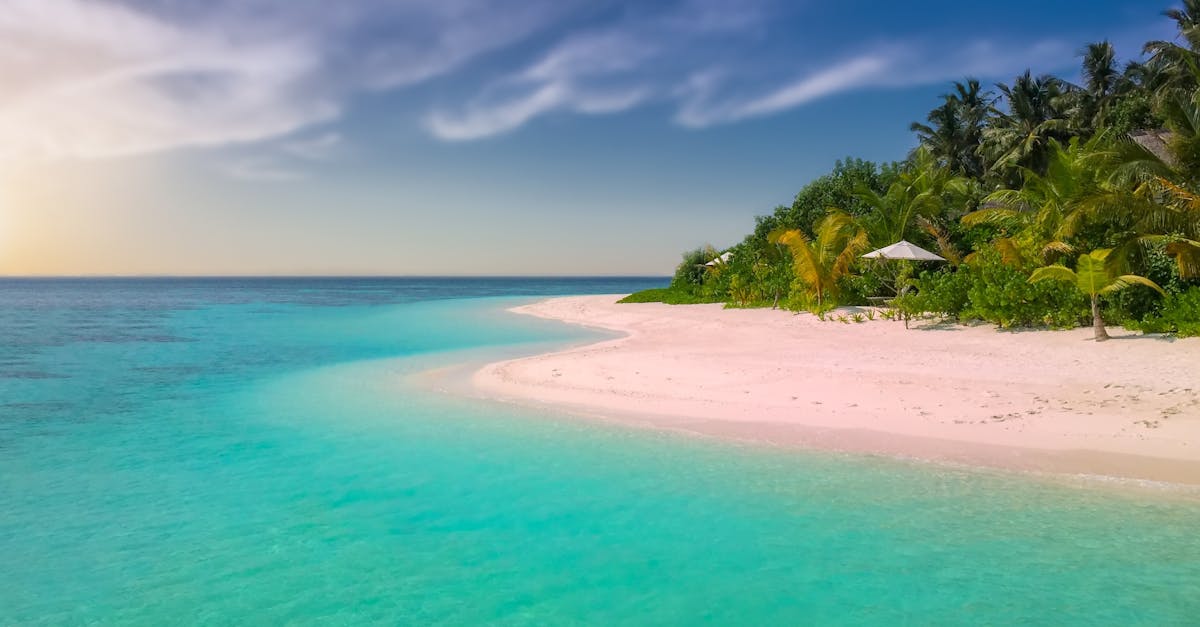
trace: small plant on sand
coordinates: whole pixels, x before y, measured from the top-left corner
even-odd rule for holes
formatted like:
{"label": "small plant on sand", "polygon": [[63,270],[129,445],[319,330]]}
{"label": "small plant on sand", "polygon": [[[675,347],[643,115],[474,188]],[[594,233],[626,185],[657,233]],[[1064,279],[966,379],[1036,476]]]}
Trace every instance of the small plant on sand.
{"label": "small plant on sand", "polygon": [[845,315],[839,314],[837,317],[837,321],[842,323],[845,324],[850,324],[850,319]]}
{"label": "small plant on sand", "polygon": [[868,309],[867,312],[866,316],[868,320],[873,321],[876,319],[876,310],[874,309]]}
{"label": "small plant on sand", "polygon": [[852,316],[854,323],[863,323],[865,320],[865,316],[861,313],[854,313]]}
{"label": "small plant on sand", "polygon": [[823,311],[817,311],[815,315],[816,315],[821,322],[827,321],[826,320],[826,313]]}
{"label": "small plant on sand", "polygon": [[1079,256],[1075,271],[1058,264],[1037,268],[1029,279],[1030,282],[1049,280],[1072,282],[1086,296],[1090,297],[1095,341],[1109,340],[1099,306],[1099,296],[1108,295],[1135,285],[1141,285],[1152,288],[1161,294],[1165,294],[1161,287],[1149,279],[1136,275],[1117,275],[1112,261],[1109,257],[1110,249],[1099,249]]}

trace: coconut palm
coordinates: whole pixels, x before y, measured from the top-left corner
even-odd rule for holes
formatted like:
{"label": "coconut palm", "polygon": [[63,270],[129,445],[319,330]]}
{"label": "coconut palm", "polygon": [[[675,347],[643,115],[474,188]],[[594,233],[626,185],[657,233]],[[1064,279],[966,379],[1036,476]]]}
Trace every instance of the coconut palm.
{"label": "coconut palm", "polygon": [[1147,286],[1165,295],[1164,291],[1154,282],[1144,277],[1130,274],[1116,275],[1109,260],[1110,249],[1099,249],[1080,255],[1075,271],[1058,264],[1039,268],[1030,277],[1030,283],[1046,280],[1056,280],[1074,283],[1081,292],[1090,298],[1095,341],[1103,341],[1109,339],[1099,308],[1099,297],[1119,291],[1135,285]]}
{"label": "coconut palm", "polygon": [[1003,84],[997,86],[1001,92],[1004,109],[994,108],[988,127],[984,129],[981,150],[987,157],[993,172],[1006,177],[1015,185],[1013,174],[1017,174],[1020,167],[1040,172],[1044,169],[1048,144],[1051,139],[1065,140],[1068,122],[1060,107],[1063,94],[1073,88],[1060,79],[1047,75],[1034,78],[1028,70],[1016,78],[1011,86]]}
{"label": "coconut palm", "polygon": [[931,111],[927,118],[929,124],[913,123],[909,128],[918,134],[922,146],[926,147],[944,165],[957,174],[979,177],[985,172],[978,152],[982,137],[982,132],[993,98],[990,93],[982,91],[979,80],[967,78],[965,82],[956,82],[954,92],[942,96],[943,104]]}
{"label": "coconut palm", "polygon": [[1166,179],[1154,181],[1166,196],[1165,203],[1142,203],[1148,209],[1140,215],[1141,223],[1147,225],[1147,229],[1157,226],[1157,230],[1149,230],[1138,237],[1139,243],[1165,243],[1165,252],[1175,259],[1180,277],[1187,279],[1200,277],[1200,194],[1175,184]]}
{"label": "coconut palm", "polygon": [[1127,79],[1117,65],[1114,45],[1107,41],[1089,44],[1081,50],[1081,74],[1084,80],[1081,87],[1064,94],[1064,104],[1069,113],[1069,125],[1072,132],[1078,135],[1090,136],[1096,129],[1103,126],[1103,119],[1110,109],[1119,90],[1127,86]]}
{"label": "coconut palm", "polygon": [[860,219],[872,244],[881,247],[923,232],[917,220],[922,217],[929,219],[935,218],[946,212],[948,207],[965,206],[971,190],[967,179],[954,175],[948,167],[942,165],[928,148],[920,147],[911,155],[909,163],[897,175],[894,181],[883,194],[861,187],[855,195],[872,210]]}
{"label": "coconut palm", "polygon": [[1135,258],[1146,245],[1165,244],[1168,252],[1177,262],[1179,274],[1184,278],[1200,278],[1200,95],[1193,97],[1175,93],[1160,106],[1168,127],[1166,150],[1153,150],[1133,142],[1123,142],[1113,146],[1114,163],[1106,183],[1100,191],[1079,205],[1089,222],[1107,224],[1113,237],[1109,243],[1120,258]]}
{"label": "coconut palm", "polygon": [[1036,250],[1044,262],[1059,256],[1072,254],[1075,249],[1075,238],[1087,220],[1090,201],[1102,192],[1104,181],[1116,158],[1103,136],[1096,136],[1085,143],[1074,137],[1066,146],[1052,139],[1048,145],[1045,171],[1041,173],[1028,169],[1023,170],[1023,184],[1019,188],[998,190],[987,197],[982,208],[963,216],[962,223],[968,227],[983,224],[992,224],[1006,229],[1010,235],[996,239],[995,245],[1007,262],[1019,261],[1021,251]]}
{"label": "coconut palm", "polygon": [[850,215],[834,209],[816,225],[814,237],[810,238],[802,229],[791,229],[772,232],[768,238],[770,242],[785,245],[792,254],[794,277],[802,283],[814,307],[819,311],[836,300],[838,293],[838,281],[849,274],[853,263],[859,255],[869,249],[869,242],[865,232]]}
{"label": "coconut palm", "polygon": [[1179,38],[1183,41],[1182,45],[1173,41],[1155,40],[1145,44],[1144,53],[1148,55],[1150,62],[1158,64],[1161,70],[1158,83],[1152,86],[1161,91],[1193,91],[1200,82],[1200,23],[1200,0],[1184,0],[1182,8],[1168,10],[1163,13],[1177,23]]}

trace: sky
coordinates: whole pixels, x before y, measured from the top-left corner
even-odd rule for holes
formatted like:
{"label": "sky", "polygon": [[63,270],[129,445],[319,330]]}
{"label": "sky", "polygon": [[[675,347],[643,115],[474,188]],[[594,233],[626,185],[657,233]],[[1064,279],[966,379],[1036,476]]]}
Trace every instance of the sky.
{"label": "sky", "polygon": [[688,247],[735,244],[764,215],[847,155],[884,162],[903,158],[916,144],[908,124],[923,118],[954,81],[970,75],[992,85],[1028,69],[1074,79],[1083,44],[1108,38],[1124,58],[1138,57],[1143,41],[1173,37],[1165,0],[1010,0],[1006,2],[834,0],[356,0],[0,0],[0,275],[665,275]]}

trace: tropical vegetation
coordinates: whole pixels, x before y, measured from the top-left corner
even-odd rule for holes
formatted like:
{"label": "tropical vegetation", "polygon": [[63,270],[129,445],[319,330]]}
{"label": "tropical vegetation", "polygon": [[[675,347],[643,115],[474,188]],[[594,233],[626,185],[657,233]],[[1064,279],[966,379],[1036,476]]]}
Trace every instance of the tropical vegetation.
{"label": "tropical vegetation", "polygon": [[[1060,77],[1025,71],[1010,82],[989,87],[970,77],[954,84],[924,119],[911,125],[918,146],[902,161],[880,164],[849,157],[799,191],[792,202],[756,219],[755,228],[741,242],[724,251],[703,247],[687,252],[669,288],[632,297],[632,301],[722,302],[735,307],[774,307],[822,312],[834,307],[887,300],[907,316],[932,314],[961,321],[980,320],[1002,325],[1067,327],[1091,323],[1102,340],[1105,321],[1149,332],[1200,334],[1200,0],[1185,0],[1183,8],[1165,12],[1179,34],[1174,40],[1147,42],[1137,60],[1121,63],[1113,45],[1105,40],[1081,47],[1078,85]],[[940,254],[947,263],[863,260],[863,252],[905,240]]]}

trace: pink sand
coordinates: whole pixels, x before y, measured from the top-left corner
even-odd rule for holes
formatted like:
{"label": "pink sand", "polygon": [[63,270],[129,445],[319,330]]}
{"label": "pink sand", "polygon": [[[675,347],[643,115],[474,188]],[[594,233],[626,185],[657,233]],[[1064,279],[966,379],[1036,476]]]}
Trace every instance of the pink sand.
{"label": "pink sand", "polygon": [[717,436],[1056,472],[1085,473],[1200,484],[1200,340],[1139,336],[1112,328],[1114,340],[1101,344],[1090,341],[1091,330],[1005,332],[989,326],[918,325],[907,331],[902,323],[879,320],[850,325],[782,311],[724,309],[719,305],[616,304],[617,296],[556,298],[517,308],[514,312],[622,332],[621,338],[557,352],[488,365],[473,376],[474,386],[488,396],[519,402],[554,405],[598,415]]}

